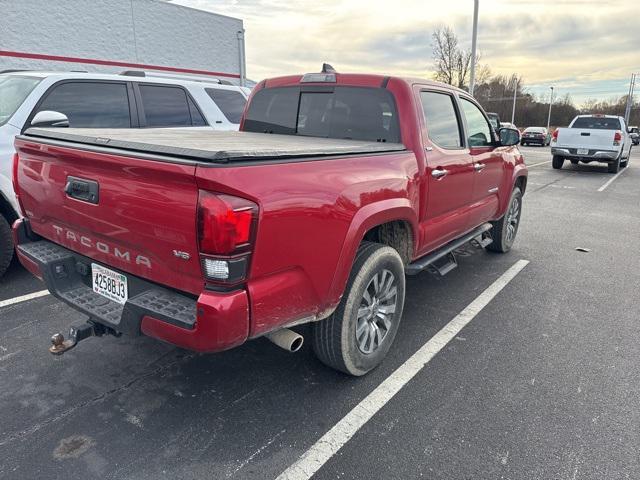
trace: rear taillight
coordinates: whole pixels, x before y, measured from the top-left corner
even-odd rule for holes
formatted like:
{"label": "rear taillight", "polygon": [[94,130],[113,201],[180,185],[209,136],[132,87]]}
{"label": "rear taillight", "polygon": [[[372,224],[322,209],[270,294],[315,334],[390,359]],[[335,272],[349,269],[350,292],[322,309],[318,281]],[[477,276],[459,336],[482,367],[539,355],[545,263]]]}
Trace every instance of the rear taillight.
{"label": "rear taillight", "polygon": [[619,146],[622,139],[622,133],[621,131],[616,131],[614,134],[613,146]]}
{"label": "rear taillight", "polygon": [[208,192],[200,190],[198,204],[198,230],[199,248],[203,273],[208,280],[229,284],[239,283],[245,279],[251,250],[257,217],[258,209],[256,204],[248,200],[233,196]]}
{"label": "rear taillight", "polygon": [[552,134],[552,139],[553,141],[557,141],[559,131],[558,130],[557,128]]}

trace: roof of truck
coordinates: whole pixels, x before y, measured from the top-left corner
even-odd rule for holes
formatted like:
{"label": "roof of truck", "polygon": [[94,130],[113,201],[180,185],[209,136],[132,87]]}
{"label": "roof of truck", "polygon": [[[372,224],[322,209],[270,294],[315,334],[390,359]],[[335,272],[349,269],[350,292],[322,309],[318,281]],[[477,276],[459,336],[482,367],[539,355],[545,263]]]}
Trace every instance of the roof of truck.
{"label": "roof of truck", "polygon": [[264,82],[264,86],[268,88],[279,86],[300,85],[352,85],[378,87],[386,85],[390,80],[394,80],[406,83],[410,85],[417,84],[444,88],[462,93],[469,93],[455,86],[432,80],[414,77],[405,77],[380,74],[338,73],[336,74],[336,81],[331,83],[315,82],[304,83],[302,80],[306,74],[302,75],[293,75],[270,78],[258,83],[258,85]]}
{"label": "roof of truck", "polygon": [[621,116],[620,115],[616,115],[600,114],[595,113],[593,114],[581,114],[576,116],[576,118],[581,117],[581,118],[588,117],[610,118],[621,118]]}
{"label": "roof of truck", "polygon": [[208,129],[161,128],[133,129],[50,128],[29,128],[21,138],[32,140],[37,139],[49,143],[78,148],[86,148],[93,151],[105,149],[113,153],[144,154],[167,156],[180,160],[222,163],[257,160],[278,160],[295,157],[321,157],[341,155],[372,154],[406,150],[402,143],[393,143],[323,138],[292,135],[283,135],[251,132],[215,131]]}

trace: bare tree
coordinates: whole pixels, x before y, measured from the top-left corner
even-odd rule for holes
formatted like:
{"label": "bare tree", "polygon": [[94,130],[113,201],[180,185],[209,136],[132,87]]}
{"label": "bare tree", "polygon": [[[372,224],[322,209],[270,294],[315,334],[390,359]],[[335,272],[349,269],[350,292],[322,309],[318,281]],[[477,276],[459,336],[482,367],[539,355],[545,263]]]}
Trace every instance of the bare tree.
{"label": "bare tree", "polygon": [[[469,79],[472,59],[472,54],[470,50],[463,49],[459,47],[457,36],[453,30],[449,26],[444,26],[436,29],[432,35],[432,47],[435,71],[433,79],[465,89],[467,88]],[[480,55],[476,55],[476,72],[480,70],[485,80],[491,75],[488,68],[479,67],[479,61]]]}
{"label": "bare tree", "polygon": [[[491,70],[487,64],[482,64],[476,63],[476,84],[483,84],[488,82],[492,75]],[[480,57],[478,54],[477,57],[476,62],[478,62]]]}
{"label": "bare tree", "polygon": [[434,75],[434,79],[441,82],[453,85],[456,79],[456,69],[458,65],[459,55],[458,41],[456,35],[450,27],[446,26],[437,28],[432,35],[433,41],[432,46],[433,52],[434,64],[436,71]]}

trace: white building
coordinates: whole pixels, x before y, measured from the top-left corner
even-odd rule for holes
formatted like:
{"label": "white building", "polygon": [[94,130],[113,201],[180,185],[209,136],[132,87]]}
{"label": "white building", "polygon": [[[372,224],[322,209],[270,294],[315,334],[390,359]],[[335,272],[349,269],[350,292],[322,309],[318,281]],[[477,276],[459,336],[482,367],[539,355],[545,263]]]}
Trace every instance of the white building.
{"label": "white building", "polygon": [[0,34],[0,70],[13,69],[50,70],[82,70],[107,72],[111,73],[137,69],[215,77],[242,85],[245,73],[243,24],[242,20],[156,0],[0,0],[1,23]]}

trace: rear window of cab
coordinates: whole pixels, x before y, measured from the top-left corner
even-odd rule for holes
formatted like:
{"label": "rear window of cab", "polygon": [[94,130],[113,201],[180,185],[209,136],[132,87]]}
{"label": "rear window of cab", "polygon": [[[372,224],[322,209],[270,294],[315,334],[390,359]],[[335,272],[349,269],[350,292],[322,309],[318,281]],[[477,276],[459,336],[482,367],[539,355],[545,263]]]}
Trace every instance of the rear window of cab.
{"label": "rear window of cab", "polygon": [[400,143],[400,134],[397,111],[393,97],[387,89],[379,88],[336,86],[314,90],[297,86],[269,88],[257,91],[249,105],[244,122],[244,131],[368,141]]}
{"label": "rear window of cab", "polygon": [[588,117],[578,117],[574,122],[571,128],[597,129],[610,130],[621,130],[621,126],[620,122],[618,118],[599,117],[593,116]]}

